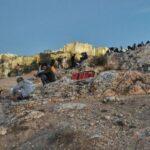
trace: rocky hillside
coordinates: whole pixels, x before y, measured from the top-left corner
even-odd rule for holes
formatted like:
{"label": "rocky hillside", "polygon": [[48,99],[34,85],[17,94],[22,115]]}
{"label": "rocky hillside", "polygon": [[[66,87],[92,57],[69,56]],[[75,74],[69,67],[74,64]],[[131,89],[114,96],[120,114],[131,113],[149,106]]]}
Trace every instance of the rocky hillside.
{"label": "rocky hillside", "polygon": [[147,71],[149,72],[150,70],[150,45],[148,44],[149,45],[145,45],[143,46],[137,47],[134,49],[128,49],[124,52],[118,52],[120,53],[116,52],[110,51],[107,57],[107,61],[109,68],[119,69],[124,70],[130,70],[128,69],[132,70]]}
{"label": "rocky hillside", "polygon": [[[61,69],[57,72],[62,76],[55,81],[44,86],[42,86],[41,82],[31,74],[24,76],[24,78],[30,78],[35,85],[36,89],[29,98],[21,101],[12,101],[10,93],[10,87],[15,84],[16,77],[0,80],[0,85],[2,85],[0,89],[0,149],[5,150],[52,150],[111,150],[149,150],[150,144],[150,78],[149,65],[150,49],[149,45],[143,45],[135,48],[128,49],[126,52],[120,51],[113,51],[109,50],[105,56],[96,58],[105,61],[100,65],[91,64],[91,58],[85,61],[79,68],[69,69]],[[77,72],[81,72],[84,70],[90,70],[95,72],[95,76],[87,79],[73,80],[71,78],[72,73]]]}
{"label": "rocky hillside", "polygon": [[[18,102],[12,102],[8,93],[7,90],[1,91],[0,108],[0,149],[7,150],[15,149],[18,150],[35,150],[39,149],[41,150],[54,149],[58,150],[67,149],[77,149],[81,150],[87,149],[91,150],[108,149],[108,150],[115,149],[134,149],[138,150],[145,149],[149,149],[150,143],[149,144],[150,134],[150,121],[149,117],[150,111],[150,73],[143,73],[136,71],[115,71],[117,70],[106,71],[99,73],[94,78],[90,78],[86,80],[74,81],[69,78],[69,75],[73,70],[66,72],[62,70],[64,75],[61,79],[49,84],[44,87],[39,86],[38,82],[35,79],[34,82],[37,86],[35,91],[30,99]],[[95,70],[99,68],[94,68]]]}

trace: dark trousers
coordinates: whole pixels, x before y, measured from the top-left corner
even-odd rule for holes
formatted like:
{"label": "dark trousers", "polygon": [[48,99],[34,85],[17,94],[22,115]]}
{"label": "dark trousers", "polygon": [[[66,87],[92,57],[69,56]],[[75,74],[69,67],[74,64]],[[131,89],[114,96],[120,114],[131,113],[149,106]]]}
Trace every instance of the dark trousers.
{"label": "dark trousers", "polygon": [[43,85],[48,84],[46,83],[52,82],[56,80],[55,78],[55,74],[51,72],[42,72],[38,74],[38,77],[40,77]]}
{"label": "dark trousers", "polygon": [[46,74],[42,74],[40,77],[43,84],[44,85],[50,82]]}

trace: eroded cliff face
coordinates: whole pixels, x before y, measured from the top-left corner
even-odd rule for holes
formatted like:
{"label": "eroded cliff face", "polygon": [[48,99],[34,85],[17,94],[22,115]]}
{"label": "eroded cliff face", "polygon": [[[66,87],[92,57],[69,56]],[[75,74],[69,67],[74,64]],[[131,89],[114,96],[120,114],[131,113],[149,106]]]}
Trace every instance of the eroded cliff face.
{"label": "eroded cliff face", "polygon": [[11,54],[0,54],[0,78],[7,77],[9,74],[10,73],[14,71],[14,73],[17,65],[18,64],[23,68],[28,67],[26,66],[31,66],[33,64],[37,62],[37,60],[38,56],[34,55],[36,56],[19,56]]}
{"label": "eroded cliff face", "polygon": [[66,45],[61,49],[59,50],[62,51],[65,53],[73,54],[74,53],[78,55],[78,56],[83,52],[88,52],[86,53],[90,56],[98,56],[103,55],[107,52],[108,48],[106,47],[97,47],[97,48],[92,46],[91,44],[85,43],[73,42],[75,43],[71,43]]}

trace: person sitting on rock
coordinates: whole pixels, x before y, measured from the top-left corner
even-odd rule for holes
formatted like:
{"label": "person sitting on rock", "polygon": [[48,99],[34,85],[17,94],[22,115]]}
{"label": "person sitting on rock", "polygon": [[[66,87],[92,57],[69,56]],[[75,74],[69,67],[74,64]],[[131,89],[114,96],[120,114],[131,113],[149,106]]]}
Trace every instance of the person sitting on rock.
{"label": "person sitting on rock", "polygon": [[17,81],[17,85],[12,88],[11,90],[12,98],[15,102],[15,100],[20,100],[27,99],[29,98],[31,93],[35,90],[35,86],[34,85],[31,81],[27,80],[24,80],[23,77],[18,77],[16,81]]}
{"label": "person sitting on rock", "polygon": [[52,82],[56,80],[55,75],[51,68],[51,66],[48,66],[47,63],[43,63],[45,64],[41,64],[41,67],[40,65],[39,70],[36,76],[41,78],[41,80],[43,84],[43,87],[45,84],[49,84],[47,83]]}

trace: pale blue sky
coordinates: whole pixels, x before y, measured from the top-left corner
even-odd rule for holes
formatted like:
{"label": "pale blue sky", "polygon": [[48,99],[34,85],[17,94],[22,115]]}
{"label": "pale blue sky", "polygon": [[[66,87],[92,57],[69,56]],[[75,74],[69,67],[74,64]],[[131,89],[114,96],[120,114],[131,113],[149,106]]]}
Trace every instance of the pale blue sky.
{"label": "pale blue sky", "polygon": [[24,54],[28,55],[40,52],[46,49],[57,49],[62,47],[66,44],[74,41],[85,42],[92,44],[95,46],[126,46],[135,42],[139,42],[143,41],[150,40],[150,0],[0,0],[0,53],[8,52],[13,53],[20,54]]}

